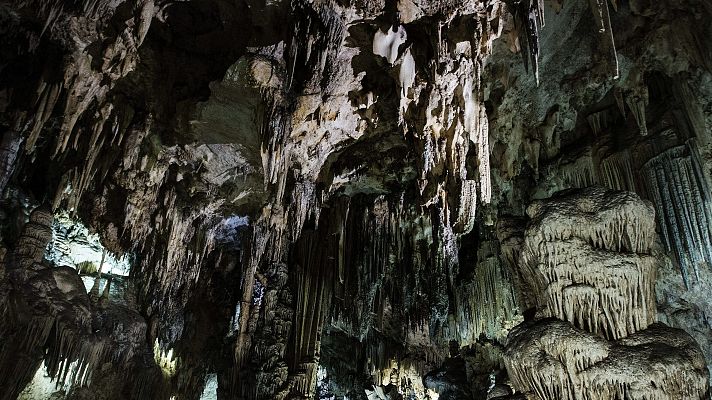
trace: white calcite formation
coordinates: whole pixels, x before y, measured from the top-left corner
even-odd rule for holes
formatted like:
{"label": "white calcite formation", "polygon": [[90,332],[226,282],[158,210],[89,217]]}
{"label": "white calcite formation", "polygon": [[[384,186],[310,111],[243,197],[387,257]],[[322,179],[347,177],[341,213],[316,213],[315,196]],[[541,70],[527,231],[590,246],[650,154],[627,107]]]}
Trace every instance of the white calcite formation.
{"label": "white calcite formation", "polygon": [[525,234],[520,264],[524,278],[532,289],[534,303],[540,316],[557,318],[612,339],[618,339],[646,327],[655,320],[655,305],[654,286],[656,274],[656,261],[650,254],[655,238],[654,212],[652,206],[631,192],[616,192],[597,187],[592,187],[579,192],[562,194],[545,202],[536,202],[527,209],[532,220]]}
{"label": "white calcite formation", "polygon": [[384,57],[392,64],[397,60],[400,45],[406,42],[407,38],[407,32],[403,26],[389,28],[385,33],[380,29],[376,31],[373,41],[373,53]]}
{"label": "white calcite formation", "polygon": [[516,328],[510,333],[508,346],[505,355],[505,363],[513,384],[517,390],[534,394],[543,400],[600,400],[615,399],[648,400],[706,399],[708,391],[708,377],[704,359],[697,343],[683,331],[660,324],[653,324],[648,328],[619,341],[608,341],[592,333],[573,327],[567,322],[546,318],[533,324],[524,324]]}
{"label": "white calcite formation", "polygon": [[524,235],[524,243],[520,261],[521,275],[531,288],[532,302],[537,308],[536,322],[525,322],[510,332],[504,358],[513,386],[520,391],[533,393],[542,399],[641,399],[704,399],[708,392],[708,379],[705,361],[697,343],[686,332],[656,323],[655,284],[658,260],[651,255],[655,244],[654,212],[651,205],[632,193],[591,187],[586,189],[564,192],[546,201],[535,202],[528,210],[531,221]]}

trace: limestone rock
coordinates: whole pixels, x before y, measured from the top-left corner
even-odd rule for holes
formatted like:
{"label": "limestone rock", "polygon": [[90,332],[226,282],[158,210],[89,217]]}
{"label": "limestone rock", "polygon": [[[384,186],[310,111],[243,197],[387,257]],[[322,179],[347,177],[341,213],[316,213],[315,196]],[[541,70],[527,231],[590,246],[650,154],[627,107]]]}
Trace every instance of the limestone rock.
{"label": "limestone rock", "polygon": [[520,263],[524,280],[528,282],[533,291],[540,316],[557,318],[610,339],[618,339],[645,328],[656,320],[654,286],[658,261],[650,255],[655,236],[654,212],[651,206],[632,193],[616,192],[598,187],[593,187],[578,191],[563,193],[546,202],[536,202],[527,209],[532,219],[526,231]]}
{"label": "limestone rock", "polygon": [[586,331],[575,328],[566,322],[546,318],[531,325],[522,325],[511,332],[505,356],[505,362],[515,387],[523,391],[532,391],[542,399],[602,399],[619,398],[642,399],[705,399],[709,394],[709,380],[703,356],[696,342],[683,331],[655,323],[646,329],[618,341],[610,342]]}

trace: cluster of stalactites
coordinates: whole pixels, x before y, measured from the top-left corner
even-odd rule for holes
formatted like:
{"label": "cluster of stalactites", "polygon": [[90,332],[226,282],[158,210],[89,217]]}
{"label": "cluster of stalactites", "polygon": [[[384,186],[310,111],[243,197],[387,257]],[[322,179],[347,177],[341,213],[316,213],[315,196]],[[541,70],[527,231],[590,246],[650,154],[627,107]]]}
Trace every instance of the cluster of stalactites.
{"label": "cluster of stalactites", "polygon": [[[156,221],[149,234],[154,236],[163,235],[166,241],[165,248],[147,247],[148,241],[136,241],[143,244],[142,252],[147,256],[139,268],[154,279],[157,286],[146,285],[144,290],[155,290],[152,296],[156,301],[154,305],[157,309],[175,309],[184,305],[187,300],[186,289],[190,288],[198,279],[203,261],[215,247],[215,232],[216,226],[214,217],[220,204],[212,204],[207,208],[186,212],[181,205],[176,202],[177,194],[172,190],[165,196],[163,212],[156,217]],[[143,218],[137,221],[127,220],[125,225],[131,227],[143,223]],[[141,228],[137,226],[136,232],[141,232]],[[162,251],[158,254],[154,253],[157,249]]]}
{"label": "cluster of stalactites", "polygon": [[[443,203],[454,231],[459,234],[469,233],[474,226],[477,202],[489,203],[491,199],[490,165],[488,136],[489,130],[484,101],[483,86],[481,80],[483,64],[488,55],[492,40],[499,36],[500,31],[490,31],[488,21],[502,18],[500,6],[495,6],[475,24],[477,30],[473,38],[468,41],[458,43],[452,48],[448,48],[448,41],[439,41],[437,50],[439,67],[434,69],[436,75],[431,82],[423,81],[412,90],[417,94],[429,89],[427,104],[418,106],[424,107],[427,117],[423,126],[411,124],[407,118],[403,121],[404,129],[416,132],[416,137],[423,149],[421,171],[419,182],[421,195],[425,204]],[[477,171],[468,171],[467,166],[473,154],[476,159]],[[410,53],[406,52],[404,64],[408,66]],[[404,108],[411,104],[412,100],[405,100]],[[448,211],[449,204],[453,204],[455,209]],[[426,191],[427,187],[435,187],[431,192]],[[442,32],[447,26],[440,27]]]}
{"label": "cluster of stalactites", "polygon": [[[489,203],[491,198],[490,168],[488,135],[489,131],[484,101],[484,87],[481,83],[483,65],[492,47],[492,41],[500,36],[504,9],[500,3],[478,2],[473,7],[473,13],[465,17],[472,19],[473,36],[459,38],[449,32],[458,30],[452,18],[438,23],[438,37],[431,42],[435,48],[434,65],[427,68],[436,75],[429,79],[419,75],[424,70],[413,55],[422,52],[418,44],[408,40],[408,25],[395,25],[385,31],[377,30],[373,39],[373,53],[384,58],[397,72],[400,90],[399,124],[407,136],[413,134],[417,147],[421,149],[419,186],[422,203],[428,205],[442,203],[448,214],[449,224],[457,234],[468,233],[474,227],[477,202]],[[468,164],[476,165],[476,169],[468,171]],[[424,121],[420,116],[427,115]]]}
{"label": "cluster of stalactites", "polygon": [[364,339],[371,328],[382,329],[386,320],[383,313],[386,307],[405,325],[418,325],[430,327],[433,338],[442,334],[439,328],[444,328],[447,323],[449,304],[447,288],[452,286],[458,268],[456,236],[447,227],[443,213],[424,214],[400,201],[391,202],[380,196],[372,205],[362,208],[352,205],[348,210],[349,216],[343,222],[343,244],[339,256],[339,272],[336,278],[335,291],[337,303],[334,323]]}
{"label": "cluster of stalactites", "polygon": [[[198,278],[200,262],[213,247],[210,223],[195,229],[213,209],[183,214],[183,206],[176,204],[176,193],[170,190],[166,195],[158,188],[168,179],[167,165],[146,168],[147,159],[138,160],[140,144],[150,130],[151,116],[143,126],[131,126],[134,115],[131,107],[115,102],[110,94],[117,81],[134,70],[138,62],[138,48],[143,43],[152,20],[157,11],[153,0],[138,0],[121,17],[126,18],[123,31],[115,32],[114,26],[107,30],[105,25],[122,3],[91,0],[74,5],[54,1],[37,3],[28,1],[17,7],[21,9],[31,8],[44,23],[43,34],[51,37],[58,32],[69,32],[77,36],[68,49],[67,63],[72,67],[66,69],[64,79],[59,82],[40,81],[37,85],[33,112],[20,114],[14,125],[24,128],[7,136],[11,142],[0,151],[0,163],[4,171],[0,177],[0,187],[6,183],[20,143],[24,141],[24,153],[36,153],[43,132],[51,118],[61,116],[58,135],[50,144],[49,154],[58,159],[74,151],[84,154],[83,162],[63,174],[53,200],[53,209],[63,207],[73,213],[77,211],[86,191],[96,187],[110,174],[114,157],[106,157],[108,149],[125,149],[122,167],[127,170],[134,169],[149,175],[131,194],[126,203],[124,227],[139,252],[145,254],[143,271],[156,272],[157,292],[154,296],[158,308],[169,308],[184,301],[176,294],[188,292],[187,287]],[[101,43],[99,56],[89,54],[85,47],[91,43]],[[153,245],[158,235],[164,235],[169,242],[164,250]],[[88,21],[93,28],[79,31],[75,28],[77,21]],[[91,111],[95,111],[90,123],[82,124]],[[191,246],[186,246],[187,238],[193,238]],[[146,211],[145,204],[150,204],[151,211]],[[157,219],[146,222],[153,214]]]}
{"label": "cluster of stalactites", "polygon": [[[107,100],[110,91],[118,80],[134,70],[138,60],[138,49],[145,37],[156,10],[154,0],[142,0],[135,3],[128,15],[124,31],[106,36],[104,24],[114,13],[119,4],[90,0],[82,3],[80,8],[75,9],[60,1],[38,2],[26,2],[18,8],[31,8],[44,23],[42,34],[51,36],[60,31],[67,31],[79,36],[70,42],[74,47],[68,49],[67,61],[74,68],[67,68],[63,80],[59,82],[39,81],[35,95],[35,108],[31,119],[25,121],[25,114],[18,116],[15,126],[22,127],[20,134],[25,138],[24,151],[29,154],[33,153],[43,130],[53,115],[62,115],[60,128],[51,155],[58,158],[69,152],[86,148],[87,154],[82,165],[66,172],[56,195],[55,206],[61,201],[66,201],[68,210],[76,210],[84,193],[96,179],[104,179],[104,172],[99,167],[101,154],[108,146],[120,146],[125,138],[131,115],[123,107],[119,107]],[[96,107],[95,121],[87,129],[77,128],[77,124],[92,107]],[[102,42],[101,54],[95,58],[86,51],[86,45]],[[72,25],[91,19],[92,28],[80,32]],[[65,107],[61,110],[55,110],[59,104]],[[104,60],[97,65],[95,60]],[[115,61],[120,55],[120,63]]]}
{"label": "cluster of stalactites", "polygon": [[[297,303],[295,330],[300,354],[319,347],[312,334],[321,330],[321,310],[332,295],[336,300],[334,322],[359,337],[366,337],[372,326],[382,326],[385,303],[391,304],[404,322],[430,326],[432,335],[439,335],[448,324],[449,304],[448,287],[452,288],[458,271],[457,237],[473,230],[478,202],[489,203],[491,197],[489,159],[488,129],[483,90],[480,80],[484,61],[503,24],[494,22],[502,16],[503,8],[497,2],[492,8],[481,2],[470,17],[476,20],[473,37],[451,44],[444,37],[451,21],[438,24],[435,77],[428,80],[418,76],[421,70],[416,62],[416,45],[408,41],[408,25],[399,25],[375,32],[371,51],[396,69],[400,88],[399,123],[407,135],[413,135],[418,148],[423,149],[418,203],[424,207],[377,199],[371,207],[342,206],[343,215],[336,218],[330,210],[329,222],[335,219],[341,224],[334,232],[337,238],[333,290],[314,283],[316,279],[305,265],[296,278],[301,289]],[[248,328],[255,276],[262,268],[277,263],[290,263],[288,249],[314,239],[304,229],[306,221],[313,221],[316,231],[323,230],[322,203],[339,203],[317,191],[308,170],[309,160],[302,162],[301,171],[292,167],[307,139],[298,139],[292,130],[300,129],[303,123],[275,102],[270,109],[261,151],[265,174],[265,185],[276,191],[274,199],[253,226],[253,236],[245,274],[236,354],[238,366],[243,364],[250,345]],[[284,90],[321,92],[323,100],[332,88],[331,76],[325,77],[331,64],[347,47],[340,46],[345,36],[343,17],[318,4],[303,16],[306,6],[296,3],[292,6],[301,17],[294,27],[294,39],[288,47]],[[315,65],[303,82],[297,81],[301,74],[295,64]],[[360,271],[361,279],[350,279],[347,271]],[[349,127],[348,113],[337,116]],[[307,96],[299,100],[297,108],[306,107]],[[482,281],[493,280],[496,273],[488,272]],[[414,118],[423,108],[428,119]],[[318,26],[325,30],[320,36],[314,33]],[[482,329],[476,328],[466,335],[474,335]],[[362,133],[358,132],[352,137],[357,140]],[[462,320],[479,317],[472,315]]]}
{"label": "cluster of stalactites", "polygon": [[[509,9],[514,18],[515,28],[522,51],[522,57],[527,69],[531,66],[537,85],[539,84],[539,59],[541,47],[540,40],[540,30],[545,27],[544,6],[544,0],[508,0]],[[589,0],[590,7],[597,30],[597,34],[601,49],[606,53],[605,57],[607,61],[607,70],[610,76],[616,80],[619,76],[619,69],[617,53],[611,23],[610,10],[608,4],[609,0]],[[613,7],[617,9],[617,0],[610,0]]]}
{"label": "cluster of stalactites", "polygon": [[7,396],[15,396],[25,387],[43,360],[49,376],[57,380],[58,387],[67,383],[72,386],[84,385],[106,355],[104,343],[91,335],[91,320],[89,300],[82,282],[72,269],[54,268],[43,264],[44,251],[52,236],[51,228],[53,217],[48,209],[41,207],[33,211],[15,247],[9,268],[8,276],[16,290],[11,293],[13,300],[0,310],[5,326],[13,329],[0,329],[0,365],[12,365],[11,371],[0,378],[0,385]]}
{"label": "cluster of stalactites", "polygon": [[[515,292],[509,270],[496,254],[481,247],[477,254],[488,254],[478,260],[472,279],[463,280],[456,288],[454,293],[455,311],[454,327],[449,327],[455,331],[450,332],[447,336],[458,341],[463,346],[473,344],[483,335],[489,338],[503,340],[510,328],[518,322],[518,309]],[[485,246],[492,247],[492,242],[485,242]]]}

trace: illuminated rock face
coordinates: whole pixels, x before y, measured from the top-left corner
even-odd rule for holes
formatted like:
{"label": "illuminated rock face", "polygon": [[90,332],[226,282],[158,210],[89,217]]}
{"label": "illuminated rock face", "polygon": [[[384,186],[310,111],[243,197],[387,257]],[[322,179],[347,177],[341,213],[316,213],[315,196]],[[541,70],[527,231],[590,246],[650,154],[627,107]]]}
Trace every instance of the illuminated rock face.
{"label": "illuminated rock face", "polygon": [[692,337],[684,331],[656,323],[655,284],[657,266],[662,262],[651,255],[655,244],[653,208],[633,193],[591,187],[583,190],[572,190],[533,204],[528,209],[531,220],[524,234],[524,244],[520,260],[522,276],[533,288],[533,306],[537,307],[536,320],[525,322],[510,332],[504,358],[513,386],[521,392],[535,393],[540,399],[604,399],[615,398],[638,399],[703,399],[709,397],[709,380],[703,353]]}
{"label": "illuminated rock face", "polygon": [[657,261],[651,254],[656,236],[653,207],[632,193],[613,191],[598,187],[591,188],[560,195],[546,201],[535,202],[527,209],[531,219],[525,234],[520,264],[524,271],[523,278],[532,288],[534,305],[540,317],[554,317],[610,339],[618,339],[645,328],[656,319],[655,292]]}

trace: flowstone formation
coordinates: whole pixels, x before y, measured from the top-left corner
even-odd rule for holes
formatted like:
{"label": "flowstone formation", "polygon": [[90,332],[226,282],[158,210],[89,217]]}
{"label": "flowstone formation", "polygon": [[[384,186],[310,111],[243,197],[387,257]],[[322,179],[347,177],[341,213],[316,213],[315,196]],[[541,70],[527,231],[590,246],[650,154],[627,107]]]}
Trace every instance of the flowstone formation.
{"label": "flowstone formation", "polygon": [[655,288],[657,260],[651,255],[656,236],[653,208],[633,193],[613,191],[598,187],[592,187],[570,194],[563,194],[546,201],[537,201],[527,209],[530,219],[525,235],[519,266],[524,270],[522,277],[534,297],[528,304],[536,308],[538,317],[554,317],[610,339],[620,339],[645,328],[656,320],[654,286]]}
{"label": "flowstone formation", "polygon": [[653,206],[632,193],[592,187],[560,193],[548,200],[534,203],[527,209],[531,220],[525,232],[520,264],[522,275],[530,287],[530,305],[536,309],[535,320],[525,322],[510,332],[504,358],[512,385],[521,392],[532,393],[542,399],[705,399],[709,397],[709,380],[703,355],[697,343],[686,332],[657,323],[654,290],[658,260],[652,256],[655,243]]}

